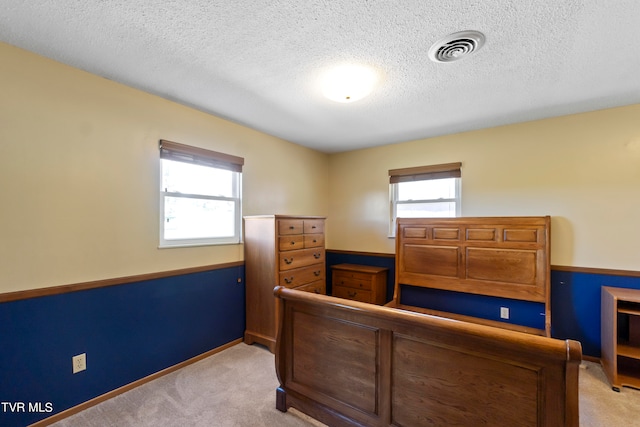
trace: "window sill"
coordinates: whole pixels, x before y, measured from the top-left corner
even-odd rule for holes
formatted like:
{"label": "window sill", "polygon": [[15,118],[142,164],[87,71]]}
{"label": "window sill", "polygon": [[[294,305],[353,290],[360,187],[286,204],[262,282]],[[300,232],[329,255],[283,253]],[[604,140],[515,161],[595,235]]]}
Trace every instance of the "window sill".
{"label": "window sill", "polygon": [[213,243],[209,242],[205,243],[189,243],[167,244],[162,244],[158,245],[158,249],[167,249],[178,248],[193,247],[216,246],[240,245],[244,244],[242,242],[225,242]]}

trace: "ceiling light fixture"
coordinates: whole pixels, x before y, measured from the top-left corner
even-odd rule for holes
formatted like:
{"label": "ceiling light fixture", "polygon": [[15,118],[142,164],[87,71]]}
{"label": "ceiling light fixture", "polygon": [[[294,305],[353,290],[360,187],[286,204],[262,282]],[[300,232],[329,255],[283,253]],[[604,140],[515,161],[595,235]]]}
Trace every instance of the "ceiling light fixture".
{"label": "ceiling light fixture", "polygon": [[322,80],[323,93],[325,97],[335,102],[348,103],[354,102],[363,98],[370,94],[378,81],[377,73],[371,68],[358,65],[343,65],[331,69],[324,74]]}
{"label": "ceiling light fixture", "polygon": [[453,62],[471,54],[479,49],[483,46],[485,39],[484,35],[480,32],[476,31],[463,31],[448,35],[432,45],[428,53],[429,58],[435,62]]}

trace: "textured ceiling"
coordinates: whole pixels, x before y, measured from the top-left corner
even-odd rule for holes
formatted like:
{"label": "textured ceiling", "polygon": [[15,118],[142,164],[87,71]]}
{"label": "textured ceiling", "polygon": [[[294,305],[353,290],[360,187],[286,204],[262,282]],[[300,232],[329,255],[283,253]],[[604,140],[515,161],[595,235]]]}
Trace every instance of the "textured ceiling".
{"label": "textured ceiling", "polygon": [[[461,0],[303,0],[1,0],[0,5],[0,40],[76,67],[320,151],[337,152],[561,115],[640,103],[640,0],[489,0],[483,1]],[[350,104],[334,103],[322,97],[318,81],[323,70],[345,62],[374,66],[383,78],[370,97]],[[485,33],[486,43],[477,53],[454,63],[436,64],[426,56],[431,45],[449,33],[474,29]]]}

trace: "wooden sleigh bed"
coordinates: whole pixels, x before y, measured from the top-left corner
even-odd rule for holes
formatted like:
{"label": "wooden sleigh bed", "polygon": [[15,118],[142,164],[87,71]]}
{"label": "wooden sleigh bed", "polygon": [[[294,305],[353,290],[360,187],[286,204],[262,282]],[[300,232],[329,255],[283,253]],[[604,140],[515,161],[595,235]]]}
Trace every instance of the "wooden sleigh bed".
{"label": "wooden sleigh bed", "polygon": [[[498,296],[542,302],[548,316],[548,225],[548,216],[533,220],[518,218],[458,218],[447,221],[402,220],[398,223],[395,296],[389,307],[385,307],[278,287],[274,291],[277,298],[278,332],[276,347],[276,369],[280,383],[276,396],[276,406],[281,412],[293,407],[331,426],[578,426],[578,370],[581,359],[580,342],[548,338],[549,321],[541,332],[509,326],[504,329],[500,323],[439,312],[437,316],[418,312],[411,305],[401,304],[399,283]],[[426,265],[424,256],[438,264]]]}
{"label": "wooden sleigh bed", "polygon": [[280,384],[276,394],[276,407],[283,412],[292,407],[330,426],[565,426],[578,427],[578,371],[581,358],[581,343],[569,340],[565,341],[503,329],[278,287],[275,291],[280,316],[279,331],[276,346],[276,370]]}

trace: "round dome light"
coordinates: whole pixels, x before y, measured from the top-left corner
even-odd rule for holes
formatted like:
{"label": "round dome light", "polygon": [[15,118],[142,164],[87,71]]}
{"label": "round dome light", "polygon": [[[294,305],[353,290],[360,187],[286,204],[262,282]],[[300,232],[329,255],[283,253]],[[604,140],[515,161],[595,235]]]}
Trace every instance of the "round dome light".
{"label": "round dome light", "polygon": [[371,93],[378,80],[377,73],[372,69],[368,67],[356,65],[342,65],[334,68],[328,71],[323,75],[322,82],[323,93],[325,97],[335,102],[348,103],[362,99]]}

